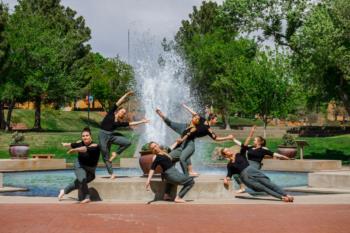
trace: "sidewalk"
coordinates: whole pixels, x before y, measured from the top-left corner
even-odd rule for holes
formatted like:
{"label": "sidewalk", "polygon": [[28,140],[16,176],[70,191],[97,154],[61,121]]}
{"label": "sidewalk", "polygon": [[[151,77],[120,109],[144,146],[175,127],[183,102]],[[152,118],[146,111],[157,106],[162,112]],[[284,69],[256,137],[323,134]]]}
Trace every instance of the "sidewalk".
{"label": "sidewalk", "polygon": [[43,232],[72,233],[97,233],[102,232],[119,233],[154,232],[178,233],[217,233],[235,232],[244,233],[249,232],[256,233],[348,233],[350,228],[350,205],[311,205],[283,203],[279,205],[261,204],[241,205],[243,204],[231,205],[225,204],[205,205],[201,204],[195,205],[188,204],[160,205],[132,204],[98,204],[94,203],[85,205],[71,204],[0,204],[0,232],[5,233],[39,233]]}

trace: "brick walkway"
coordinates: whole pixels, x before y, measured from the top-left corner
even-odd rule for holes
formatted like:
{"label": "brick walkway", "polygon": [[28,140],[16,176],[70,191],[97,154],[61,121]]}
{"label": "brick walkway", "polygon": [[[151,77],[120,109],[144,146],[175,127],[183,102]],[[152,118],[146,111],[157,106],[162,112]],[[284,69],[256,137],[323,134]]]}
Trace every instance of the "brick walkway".
{"label": "brick walkway", "polygon": [[28,233],[55,232],[72,232],[97,233],[101,232],[112,233],[160,232],[199,233],[234,232],[243,233],[247,232],[266,233],[331,233],[348,233],[350,228],[350,205],[297,205],[293,204],[279,205],[198,205],[184,204],[170,205],[166,204],[156,205],[134,204],[101,204],[94,203],[86,205],[70,204],[0,204],[0,233],[22,232]]}

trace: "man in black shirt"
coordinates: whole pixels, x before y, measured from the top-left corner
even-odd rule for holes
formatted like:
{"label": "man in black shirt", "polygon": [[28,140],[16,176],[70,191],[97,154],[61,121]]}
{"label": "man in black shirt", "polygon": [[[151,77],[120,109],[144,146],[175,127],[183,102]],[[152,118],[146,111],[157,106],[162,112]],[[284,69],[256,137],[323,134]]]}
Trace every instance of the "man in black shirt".
{"label": "man in black shirt", "polygon": [[62,143],[63,146],[70,148],[70,149],[67,153],[71,154],[74,153],[78,153],[78,157],[74,164],[76,179],[73,183],[69,184],[65,189],[60,190],[60,193],[58,197],[60,201],[66,193],[67,194],[76,189],[78,189],[78,198],[81,203],[86,203],[90,202],[90,198],[87,184],[92,181],[95,177],[95,170],[97,166],[100,154],[100,149],[98,145],[93,142],[91,136],[91,132],[89,128],[84,128],[81,135],[82,137],[82,141],[77,143]]}
{"label": "man in black shirt", "polygon": [[183,203],[186,201],[183,198],[189,190],[193,187],[194,183],[193,177],[190,177],[184,174],[179,172],[174,166],[171,156],[161,149],[161,146],[154,142],[149,143],[149,147],[152,151],[152,153],[157,154],[153,158],[153,160],[146,184],[146,189],[149,190],[150,184],[151,179],[157,166],[161,166],[163,171],[162,175],[165,179],[167,181],[164,198],[166,200],[170,200],[170,192],[173,185],[184,185],[176,197],[174,201],[177,203]]}
{"label": "man in black shirt", "polygon": [[[113,131],[121,127],[135,126],[141,124],[150,122],[146,119],[142,119],[141,121],[129,122],[125,122],[124,119],[126,115],[126,109],[120,106],[124,103],[127,97],[132,95],[134,92],[128,92],[117,101],[106,115],[101,123],[101,129],[99,135],[99,141],[103,159],[106,165],[107,171],[111,175],[111,179],[115,179],[117,177],[113,173],[112,162],[115,157],[120,154],[131,145],[130,140],[119,133],[117,135],[113,134]],[[112,152],[110,157],[110,148],[112,144],[120,146],[116,152]]]}

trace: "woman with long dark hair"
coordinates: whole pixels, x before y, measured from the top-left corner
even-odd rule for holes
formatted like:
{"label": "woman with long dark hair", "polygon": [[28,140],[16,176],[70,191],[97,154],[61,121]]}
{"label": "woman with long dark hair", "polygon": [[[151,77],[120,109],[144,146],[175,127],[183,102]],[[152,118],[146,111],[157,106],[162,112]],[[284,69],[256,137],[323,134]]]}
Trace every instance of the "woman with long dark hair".
{"label": "woman with long dark hair", "polygon": [[95,172],[98,162],[100,154],[100,149],[98,145],[92,141],[91,132],[89,128],[84,128],[81,134],[81,141],[74,143],[62,143],[63,146],[69,148],[67,153],[70,154],[78,153],[78,156],[74,164],[74,170],[76,177],[75,181],[67,186],[65,189],[60,190],[58,197],[60,201],[66,193],[67,194],[76,189],[78,189],[78,198],[81,203],[86,203],[90,202],[90,197],[88,187],[88,183],[95,179]]}

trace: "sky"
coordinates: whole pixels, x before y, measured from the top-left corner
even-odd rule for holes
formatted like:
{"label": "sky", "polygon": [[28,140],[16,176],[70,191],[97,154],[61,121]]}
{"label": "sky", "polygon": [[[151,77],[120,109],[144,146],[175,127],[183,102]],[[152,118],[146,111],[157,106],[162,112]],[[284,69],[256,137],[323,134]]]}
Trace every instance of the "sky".
{"label": "sky", "polygon": [[[191,12],[194,5],[199,6],[203,0],[61,0],[62,4],[70,7],[77,12],[77,15],[81,15],[85,18],[87,26],[91,29],[91,34],[92,38],[89,42],[94,52],[98,52],[107,57],[114,57],[118,55],[124,60],[127,60],[128,52],[128,29],[131,36],[136,33],[141,33],[146,32],[152,35],[156,40],[160,40],[165,37],[172,39],[181,24],[181,20],[186,19]],[[18,0],[2,0],[4,3],[8,4],[11,10]],[[217,0],[216,2],[220,3],[224,0]]]}

